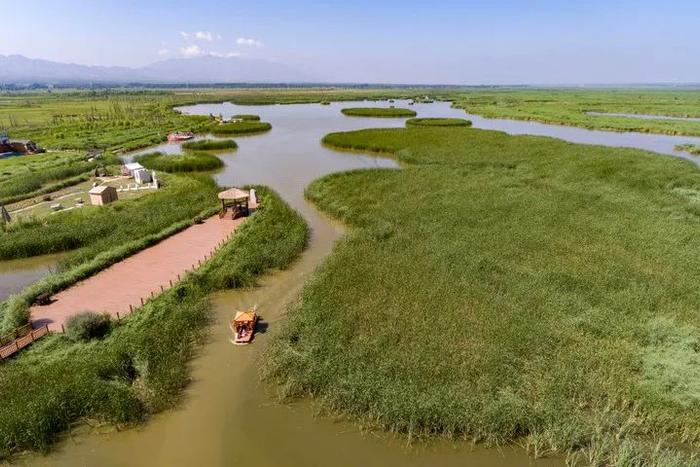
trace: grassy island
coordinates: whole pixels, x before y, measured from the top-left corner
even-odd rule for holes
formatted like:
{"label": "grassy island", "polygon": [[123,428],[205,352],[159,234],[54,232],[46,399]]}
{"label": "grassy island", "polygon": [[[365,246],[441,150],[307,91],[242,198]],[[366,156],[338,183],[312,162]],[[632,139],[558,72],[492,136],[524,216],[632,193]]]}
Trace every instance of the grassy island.
{"label": "grassy island", "polygon": [[688,144],[684,144],[680,145],[675,146],[675,150],[687,152],[694,155],[700,155],[700,145]]}
{"label": "grassy island", "polygon": [[519,442],[538,453],[561,453],[573,464],[624,465],[630,459],[640,465],[690,465],[700,442],[700,362],[699,358],[700,246],[700,171],[690,162],[630,149],[572,144],[554,139],[472,129],[412,128],[378,129],[326,135],[324,144],[341,149],[359,149],[391,154],[404,164],[401,170],[363,170],[325,176],[308,187],[306,196],[322,209],[352,227],[306,286],[268,353],[267,377],[279,383],[282,397],[312,395],[325,406],[373,425],[413,435],[434,434],[492,442]]}
{"label": "grassy island", "polygon": [[223,140],[216,140],[207,139],[195,141],[186,142],[181,145],[184,150],[214,151],[220,151],[236,149],[238,146],[234,140],[227,139]]}
{"label": "grassy island", "polygon": [[221,159],[210,153],[201,151],[193,151],[178,155],[171,155],[158,152],[145,154],[135,157],[135,161],[139,162],[146,168],[158,171],[162,171],[171,173],[180,172],[187,172],[210,171],[223,167],[224,163]]}
{"label": "grassy island", "polygon": [[473,124],[469,120],[457,118],[413,118],[406,121],[406,126],[423,127],[469,127]]}
{"label": "grassy island", "polygon": [[400,108],[391,108],[360,107],[356,108],[345,108],[340,110],[345,116],[367,117],[390,118],[397,118],[414,117],[418,114],[413,110]]}
{"label": "grassy island", "polygon": [[272,127],[269,123],[256,121],[243,120],[243,121],[218,124],[211,124],[208,129],[214,136],[223,136],[246,135],[262,133],[269,131]]}

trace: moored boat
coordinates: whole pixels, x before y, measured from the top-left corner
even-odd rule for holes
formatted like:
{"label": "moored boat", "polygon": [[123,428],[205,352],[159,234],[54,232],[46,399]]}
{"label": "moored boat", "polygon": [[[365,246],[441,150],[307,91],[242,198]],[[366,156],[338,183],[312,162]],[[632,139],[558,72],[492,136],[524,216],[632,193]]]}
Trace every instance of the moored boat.
{"label": "moored boat", "polygon": [[233,343],[235,344],[242,345],[249,344],[252,340],[258,318],[255,308],[245,311],[238,311],[233,319],[230,323],[230,327],[234,334]]}
{"label": "moored boat", "polygon": [[175,132],[177,133],[172,133],[168,135],[168,141],[170,142],[174,142],[188,140],[193,138],[194,134],[191,132]]}

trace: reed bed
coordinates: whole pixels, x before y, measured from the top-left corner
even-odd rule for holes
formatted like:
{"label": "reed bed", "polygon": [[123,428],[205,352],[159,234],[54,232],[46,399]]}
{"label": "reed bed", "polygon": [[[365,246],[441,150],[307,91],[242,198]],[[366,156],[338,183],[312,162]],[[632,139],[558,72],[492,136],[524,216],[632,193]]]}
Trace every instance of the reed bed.
{"label": "reed bed", "polygon": [[208,295],[212,290],[250,285],[269,268],[283,268],[292,262],[306,245],[308,233],[303,219],[286,205],[275,193],[264,187],[255,187],[265,207],[254,215],[209,261],[174,287],[152,300],[118,324],[114,323],[112,333],[105,338],[88,342],[75,342],[61,335],[46,338],[32,346],[19,357],[0,365],[0,394],[4,395],[0,408],[0,459],[7,459],[11,454],[25,450],[48,451],[58,435],[80,419],[87,419],[119,425],[133,425],[143,421],[152,414],[180,403],[182,391],[189,381],[189,360],[205,335],[210,313]]}
{"label": "reed bed", "polygon": [[365,117],[388,118],[395,118],[414,117],[418,114],[414,111],[409,109],[397,108],[392,107],[388,108],[362,107],[355,108],[344,108],[340,110],[345,116]]}
{"label": "reed bed", "polygon": [[189,151],[215,151],[235,149],[239,146],[237,144],[234,140],[228,139],[222,140],[218,140],[204,139],[206,140],[201,140],[183,143],[182,148]]}
{"label": "reed bed", "polygon": [[627,465],[625,459],[637,459],[632,465],[697,465],[692,453],[700,448],[700,380],[696,348],[700,335],[697,305],[700,301],[699,170],[691,163],[636,150],[571,144],[559,140],[462,128],[405,128],[329,134],[323,142],[335,148],[382,152],[402,161],[402,170],[361,170],[327,176],[310,184],[306,196],[323,210],[350,225],[350,231],[307,284],[268,353],[265,376],[278,384],[281,398],[311,395],[323,406],[375,426],[416,436],[439,435],[495,443],[519,442],[537,453],[560,453],[573,462],[595,465]]}
{"label": "reed bed", "polygon": [[156,152],[136,156],[134,160],[140,163],[147,168],[153,170],[171,173],[186,172],[196,172],[211,171],[223,167],[224,163],[220,158],[206,151],[189,151],[180,155],[173,155]]}
{"label": "reed bed", "polygon": [[680,145],[675,146],[675,150],[687,152],[694,155],[700,155],[700,145],[688,144],[684,144]]}
{"label": "reed bed", "polygon": [[413,126],[414,127],[471,127],[472,123],[471,121],[465,119],[455,118],[414,118],[406,120],[406,126],[409,127]]}
{"label": "reed bed", "polygon": [[263,133],[269,131],[272,127],[269,123],[265,122],[251,121],[242,121],[240,122],[236,122],[220,124],[211,124],[208,128],[210,133],[216,136],[223,136],[246,135]]}
{"label": "reed bed", "polygon": [[260,116],[256,115],[248,114],[237,114],[232,117],[233,119],[237,119],[247,121],[260,121]]}

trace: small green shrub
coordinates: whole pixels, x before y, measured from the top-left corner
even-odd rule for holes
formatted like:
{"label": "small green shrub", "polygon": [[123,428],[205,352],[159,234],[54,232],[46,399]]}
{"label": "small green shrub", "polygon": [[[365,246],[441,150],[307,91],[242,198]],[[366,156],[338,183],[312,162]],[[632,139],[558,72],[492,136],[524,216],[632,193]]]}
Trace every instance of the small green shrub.
{"label": "small green shrub", "polygon": [[102,338],[108,334],[111,328],[111,320],[109,314],[101,314],[90,311],[85,311],[68,318],[66,322],[66,333],[69,338],[75,341],[81,341],[85,342],[94,339]]}

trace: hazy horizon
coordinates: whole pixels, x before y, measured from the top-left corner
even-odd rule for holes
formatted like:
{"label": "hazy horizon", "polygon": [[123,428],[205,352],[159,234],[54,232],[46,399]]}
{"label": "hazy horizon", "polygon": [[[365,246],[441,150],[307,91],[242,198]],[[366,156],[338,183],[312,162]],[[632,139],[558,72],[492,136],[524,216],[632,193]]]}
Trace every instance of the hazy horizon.
{"label": "hazy horizon", "polygon": [[187,2],[158,0],[93,2],[68,0],[58,6],[46,0],[26,0],[20,8],[6,8],[0,53],[84,65],[140,67],[165,59],[213,56],[263,60],[292,67],[314,77],[317,82],[482,85],[534,85],[700,83],[700,43],[692,38],[696,20],[700,15],[700,3],[683,0],[674,4],[672,9],[656,1],[592,1],[585,4],[567,4],[546,0],[528,5],[514,1],[486,2],[441,2],[433,4],[411,1],[355,2],[351,4],[315,1],[291,2],[264,0],[252,3]]}

